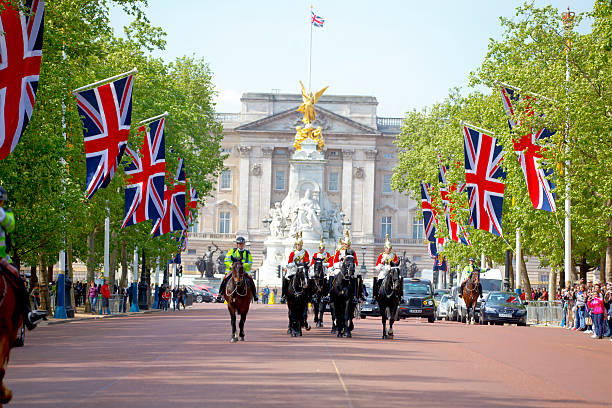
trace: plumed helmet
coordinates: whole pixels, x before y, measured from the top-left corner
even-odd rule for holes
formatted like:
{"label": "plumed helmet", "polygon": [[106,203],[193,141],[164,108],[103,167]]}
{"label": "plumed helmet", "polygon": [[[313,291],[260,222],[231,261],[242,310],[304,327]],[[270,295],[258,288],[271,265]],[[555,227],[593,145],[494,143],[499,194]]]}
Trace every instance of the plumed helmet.
{"label": "plumed helmet", "polygon": [[296,237],[295,239],[294,246],[296,249],[299,245],[303,245],[302,234],[302,232],[298,232],[297,234],[296,232]]}
{"label": "plumed helmet", "polygon": [[349,230],[346,230],[345,234],[345,238],[344,243],[346,246],[350,246],[351,244],[351,242]]}
{"label": "plumed helmet", "polygon": [[386,234],[385,239],[385,248],[390,249],[392,249],[392,245],[388,234]]}
{"label": "plumed helmet", "polygon": [[319,244],[319,248],[320,250],[324,250],[325,249],[325,245],[323,237],[321,236],[320,242]]}
{"label": "plumed helmet", "polygon": [[236,243],[239,244],[244,244],[246,241],[244,237],[240,236],[236,238]]}
{"label": "plumed helmet", "polygon": [[6,189],[4,187],[0,186],[0,201],[7,201],[8,197],[8,195]]}

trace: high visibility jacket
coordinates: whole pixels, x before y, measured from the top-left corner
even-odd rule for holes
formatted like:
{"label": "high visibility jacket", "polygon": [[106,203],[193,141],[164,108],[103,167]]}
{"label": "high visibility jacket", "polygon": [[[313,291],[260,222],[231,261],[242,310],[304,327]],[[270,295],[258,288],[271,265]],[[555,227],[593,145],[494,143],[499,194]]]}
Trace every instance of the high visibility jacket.
{"label": "high visibility jacket", "polygon": [[230,272],[233,261],[232,263],[232,258],[241,260],[243,264],[244,269],[247,273],[250,271],[252,264],[252,257],[250,253],[247,249],[242,250],[242,251],[237,248],[233,248],[226,254],[224,262],[226,266],[226,272]]}
{"label": "high visibility jacket", "polygon": [[463,271],[464,279],[469,279],[474,271],[480,269],[478,266],[474,265],[470,265],[468,264],[464,269]]}
{"label": "high visibility jacket", "polygon": [[15,227],[15,218],[13,212],[9,209],[5,210],[4,208],[0,207],[0,258],[10,258],[7,249],[6,241],[8,234],[14,231]]}

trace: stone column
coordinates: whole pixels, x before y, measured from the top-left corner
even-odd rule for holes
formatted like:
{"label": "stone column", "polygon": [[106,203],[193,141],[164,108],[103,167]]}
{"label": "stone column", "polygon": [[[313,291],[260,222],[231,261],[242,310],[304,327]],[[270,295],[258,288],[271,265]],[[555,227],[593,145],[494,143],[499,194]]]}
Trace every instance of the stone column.
{"label": "stone column", "polygon": [[238,230],[236,234],[246,236],[248,233],[248,219],[249,215],[248,211],[249,195],[249,186],[250,158],[251,146],[239,145],[238,149],[240,157],[239,172],[239,181],[238,220]]}
{"label": "stone column", "polygon": [[342,210],[346,215],[345,220],[352,221],[352,208],[353,174],[353,159],[354,149],[344,149],[342,152],[343,157],[342,168]]}
{"label": "stone column", "polygon": [[[261,192],[261,202],[260,215],[261,219],[267,218],[271,204],[271,192],[273,180],[272,179],[272,155],[274,150],[273,147],[265,146],[261,148],[263,159],[262,165]],[[263,224],[259,226],[263,229]]]}
{"label": "stone column", "polygon": [[363,207],[363,227],[364,241],[369,242],[374,242],[374,222],[378,221],[374,219],[375,181],[376,173],[375,169],[377,150],[373,149],[364,151],[366,160],[365,167],[365,177],[364,181],[365,185],[365,193],[363,198],[364,202]]}

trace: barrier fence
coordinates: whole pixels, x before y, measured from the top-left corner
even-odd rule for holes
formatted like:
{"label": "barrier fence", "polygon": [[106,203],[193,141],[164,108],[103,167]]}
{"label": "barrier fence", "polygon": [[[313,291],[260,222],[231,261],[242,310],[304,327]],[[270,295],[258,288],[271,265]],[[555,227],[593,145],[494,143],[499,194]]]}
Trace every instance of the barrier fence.
{"label": "barrier fence", "polygon": [[528,301],[526,305],[527,311],[527,323],[533,325],[560,326],[563,318],[563,306],[561,301]]}

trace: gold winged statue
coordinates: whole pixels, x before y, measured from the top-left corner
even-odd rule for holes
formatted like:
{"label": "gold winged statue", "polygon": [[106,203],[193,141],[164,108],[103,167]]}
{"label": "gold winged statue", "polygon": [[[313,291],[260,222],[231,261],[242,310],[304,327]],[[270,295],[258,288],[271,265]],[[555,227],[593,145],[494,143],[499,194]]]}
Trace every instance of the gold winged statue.
{"label": "gold winged statue", "polygon": [[316,118],[315,105],[328,86],[320,90],[314,94],[306,91],[302,82],[300,81],[303,103],[298,107],[297,111],[303,113],[304,117],[301,121],[305,124],[304,128],[296,127],[296,132],[294,146],[298,152],[301,148],[301,143],[306,139],[311,139],[317,142],[318,149],[321,150],[324,146],[324,142],[322,136],[322,131],[320,127],[314,128],[312,125]]}

